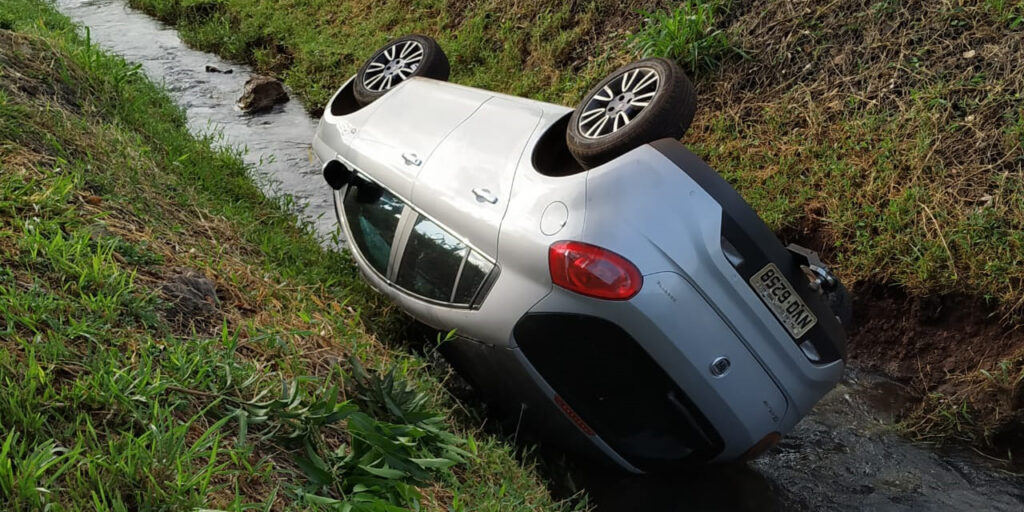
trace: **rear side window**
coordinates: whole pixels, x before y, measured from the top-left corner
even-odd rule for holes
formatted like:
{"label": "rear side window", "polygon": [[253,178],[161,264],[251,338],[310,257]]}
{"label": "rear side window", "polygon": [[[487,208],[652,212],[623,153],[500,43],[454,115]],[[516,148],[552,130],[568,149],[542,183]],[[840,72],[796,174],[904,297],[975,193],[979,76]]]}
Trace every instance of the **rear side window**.
{"label": "rear side window", "polygon": [[386,275],[392,246],[404,204],[396,197],[375,184],[362,179],[356,179],[346,190],[344,201],[344,210],[354,243],[360,252],[370,265],[382,275]]}
{"label": "rear side window", "polygon": [[475,251],[471,251],[467,259],[464,264],[461,276],[456,287],[456,291],[452,301],[457,304],[467,305],[472,304],[481,286],[494,267],[492,264]]}
{"label": "rear side window", "polygon": [[397,285],[423,297],[444,302],[450,302],[456,279],[468,249],[462,242],[430,220],[422,216],[417,219],[406,243],[405,253],[401,260],[396,280]]}

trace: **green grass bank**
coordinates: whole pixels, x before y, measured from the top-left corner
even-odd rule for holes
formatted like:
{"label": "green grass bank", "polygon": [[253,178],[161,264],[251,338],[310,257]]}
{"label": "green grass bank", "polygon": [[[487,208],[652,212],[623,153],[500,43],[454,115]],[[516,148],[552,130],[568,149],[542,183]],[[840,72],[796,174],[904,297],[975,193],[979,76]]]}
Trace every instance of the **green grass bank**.
{"label": "green grass bank", "polygon": [[700,96],[696,121],[684,141],[735,185],[773,229],[787,239],[818,249],[857,293],[861,328],[853,333],[853,360],[907,380],[925,400],[907,425],[910,432],[929,439],[956,437],[983,444],[1020,431],[1024,425],[1024,336],[1018,330],[1024,310],[1024,96],[1024,2],[1017,0],[789,0],[583,1],[558,4],[537,1],[455,0],[380,1],[264,0],[129,0],[129,4],[176,25],[188,44],[254,65],[280,77],[316,111],[374,49],[402,33],[423,33],[437,38],[450,57],[454,82],[570,105],[593,83],[615,67],[644,54],[678,59],[693,76]]}
{"label": "green grass bank", "polygon": [[44,1],[8,0],[0,4],[0,510],[331,510],[354,511],[449,510],[562,510],[570,507],[554,502],[533,468],[517,461],[508,445],[455,418],[460,407],[439,382],[446,377],[402,346],[388,308],[365,287],[346,255],[324,251],[281,201],[264,198],[237,155],[188,134],[183,113],[134,66],[96,49]]}

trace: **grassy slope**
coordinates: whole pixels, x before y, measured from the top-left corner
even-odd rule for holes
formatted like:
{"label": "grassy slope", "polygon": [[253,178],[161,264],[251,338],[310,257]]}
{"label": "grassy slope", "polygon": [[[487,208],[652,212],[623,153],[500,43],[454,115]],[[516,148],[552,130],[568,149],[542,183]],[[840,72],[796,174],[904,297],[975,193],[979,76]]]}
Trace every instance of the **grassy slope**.
{"label": "grassy slope", "polygon": [[[368,321],[380,334],[387,332],[386,315],[367,320],[359,311],[381,309],[345,255],[325,252],[280,204],[263,197],[238,158],[188,134],[183,116],[166,95],[131,66],[84,43],[67,20],[36,0],[9,0],[0,5],[0,505],[1,509],[136,510],[243,509],[346,509],[337,499],[363,510],[399,510],[386,503],[429,510],[489,510],[558,509],[532,469],[521,467],[505,444],[429,412],[456,407],[422,361],[367,334]],[[207,283],[214,293],[190,302],[181,298],[190,282]],[[370,371],[361,377],[346,360],[358,356]],[[389,389],[381,374],[391,368],[398,384]]]}
{"label": "grassy slope", "polygon": [[[661,17],[645,28],[641,11],[663,12],[678,3],[648,1],[612,2],[596,0],[568,3],[432,0],[379,2],[298,0],[128,0],[156,17],[178,24],[187,43],[279,73],[310,106],[321,106],[367,55],[390,38],[415,31],[436,37],[451,58],[455,82],[572,105],[596,79],[640,52],[673,56],[692,65],[703,105],[687,142],[738,187],[772,228],[798,236],[813,234],[848,281],[899,284],[918,294],[965,292],[1001,300],[1007,310],[1018,308],[1024,271],[1024,193],[1021,182],[1024,100],[1019,96],[1024,73],[1014,65],[1022,56],[1024,3],[995,0],[955,3],[844,0],[839,2],[795,1],[786,9],[771,9],[772,1],[688,0],[674,17]],[[706,18],[688,27],[684,17],[699,10]],[[687,55],[693,41],[708,59]],[[693,34],[721,29],[721,39]]]}
{"label": "grassy slope", "polygon": [[[993,302],[996,314],[1011,326],[1019,324],[1024,300],[1019,292],[1024,284],[1024,67],[1024,2],[1017,0],[940,1],[882,0],[792,0],[688,0],[684,2],[588,0],[558,4],[537,1],[457,0],[378,1],[266,0],[128,0],[132,4],[178,26],[187,42],[280,75],[311,106],[321,105],[370,52],[392,37],[416,31],[436,37],[453,61],[452,81],[572,105],[596,78],[641,53],[671,56],[686,64],[695,78],[702,105],[685,141],[729,179],[772,227],[786,237],[819,250],[855,288],[897,285],[915,298],[959,293]],[[957,422],[944,425],[959,435],[988,436],[993,424],[1007,425],[1024,394],[1024,362],[1019,343],[1007,343],[1014,348],[978,361],[968,354],[950,368],[935,367],[923,383],[933,390],[939,383],[968,380],[970,389],[987,389],[985,419],[957,413]],[[641,11],[662,12],[645,25]],[[979,366],[1003,376],[997,379],[976,372]],[[966,399],[956,396],[951,407],[958,410]],[[944,408],[925,411],[945,418]]]}

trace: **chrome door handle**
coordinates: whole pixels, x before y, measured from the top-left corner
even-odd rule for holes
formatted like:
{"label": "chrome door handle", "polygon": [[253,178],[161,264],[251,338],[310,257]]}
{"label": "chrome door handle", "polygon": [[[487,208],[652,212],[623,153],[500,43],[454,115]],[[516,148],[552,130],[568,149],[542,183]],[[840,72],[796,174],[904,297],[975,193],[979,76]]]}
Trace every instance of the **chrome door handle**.
{"label": "chrome door handle", "polygon": [[479,202],[484,202],[492,204],[495,204],[498,200],[497,196],[496,196],[486,188],[475,188],[471,190]]}
{"label": "chrome door handle", "polygon": [[422,164],[422,160],[414,153],[409,152],[401,155],[406,165],[420,166]]}

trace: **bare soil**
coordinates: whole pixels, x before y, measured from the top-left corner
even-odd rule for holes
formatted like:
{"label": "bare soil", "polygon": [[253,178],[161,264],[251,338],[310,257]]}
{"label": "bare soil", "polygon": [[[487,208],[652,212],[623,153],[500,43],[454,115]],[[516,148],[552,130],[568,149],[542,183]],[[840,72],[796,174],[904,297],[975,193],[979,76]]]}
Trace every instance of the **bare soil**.
{"label": "bare soil", "polygon": [[1024,331],[1007,322],[997,305],[982,298],[959,295],[920,297],[909,296],[898,287],[872,285],[860,287],[855,293],[855,314],[858,325],[851,333],[849,343],[851,364],[859,368],[880,371],[907,384],[915,400],[914,405],[899,412],[905,431],[917,440],[940,441],[947,436],[989,447],[993,454],[1019,464],[1024,447],[1024,380],[1020,379],[1018,368],[1024,358]]}
{"label": "bare soil", "polygon": [[857,291],[855,305],[858,327],[851,333],[850,344],[852,359],[859,366],[880,370],[896,378],[917,382],[928,387],[942,384],[948,374],[974,372],[1011,357],[1024,348],[1024,330],[1005,326],[994,304],[979,298],[955,295],[920,298],[908,296],[898,288],[875,285],[863,287]]}

